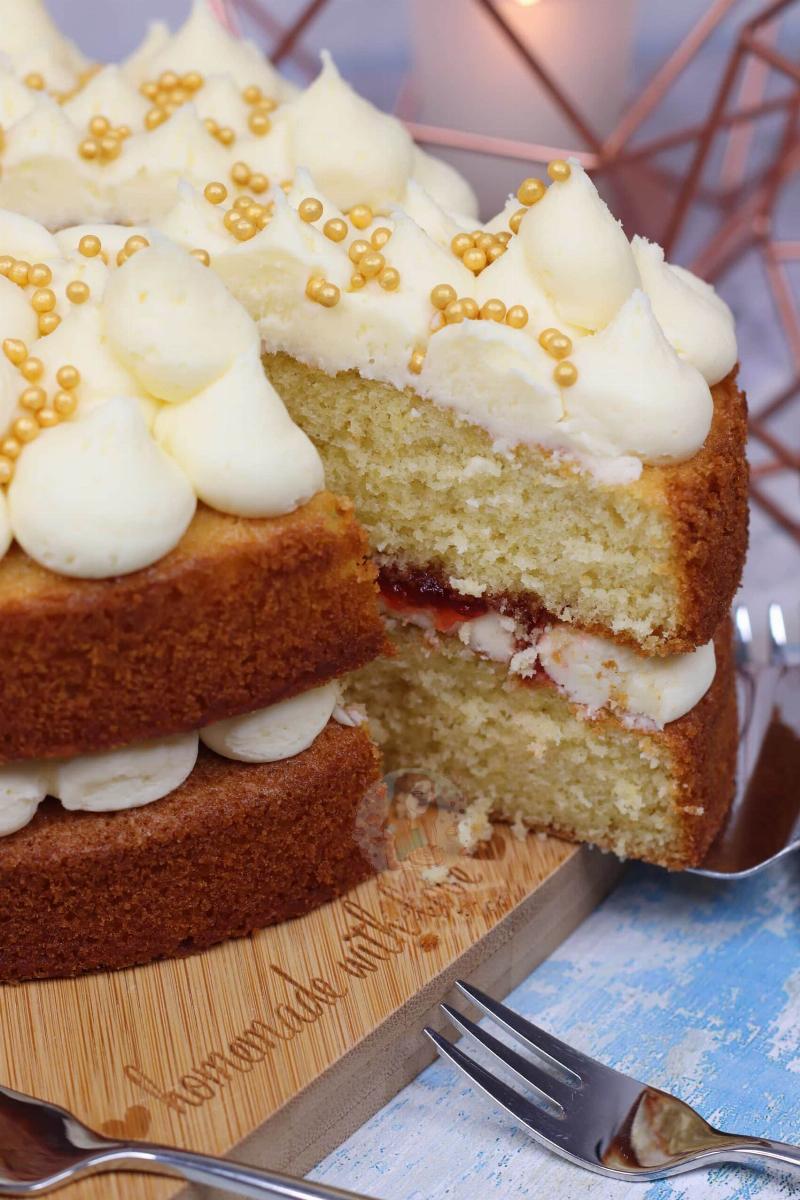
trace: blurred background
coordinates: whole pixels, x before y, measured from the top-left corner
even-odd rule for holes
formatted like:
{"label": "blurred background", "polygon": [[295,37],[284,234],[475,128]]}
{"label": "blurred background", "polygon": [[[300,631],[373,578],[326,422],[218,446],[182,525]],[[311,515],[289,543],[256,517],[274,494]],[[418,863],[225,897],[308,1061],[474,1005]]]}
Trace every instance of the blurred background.
{"label": "blurred background", "polygon": [[[311,17],[280,62],[281,70],[301,85],[314,79],[322,47],[330,49],[344,77],[373,102],[432,134],[427,148],[451,161],[476,186],[484,218],[497,211],[522,177],[538,167],[524,142],[555,149],[591,150],[591,146],[531,69],[523,51],[530,50],[583,117],[600,143],[609,137],[660,68],[691,33],[713,29],[629,139],[633,150],[707,120],[746,22],[759,15],[774,15],[755,29],[760,43],[777,61],[745,55],[727,108],[758,107],[758,119],[722,129],[713,139],[695,195],[668,248],[673,259],[710,275],[737,314],[743,378],[754,414],[768,414],[755,425],[750,447],[755,482],[750,555],[745,581],[746,600],[758,614],[771,598],[800,610],[800,138],[800,0],[524,0],[491,0],[506,29],[479,0],[315,0],[210,0],[217,11],[271,54],[280,46],[287,30],[309,8]],[[600,171],[595,179],[630,233],[639,232],[663,242],[668,235],[697,144],[697,138],[626,165]],[[47,0],[54,18],[93,59],[108,60],[130,53],[156,16],[175,28],[188,14],[191,0]],[[436,145],[443,129],[482,135],[495,150],[500,138],[512,143],[516,158]],[[742,234],[720,250],[719,235],[748,210],[762,181],[772,181],[770,202],[743,223]]]}

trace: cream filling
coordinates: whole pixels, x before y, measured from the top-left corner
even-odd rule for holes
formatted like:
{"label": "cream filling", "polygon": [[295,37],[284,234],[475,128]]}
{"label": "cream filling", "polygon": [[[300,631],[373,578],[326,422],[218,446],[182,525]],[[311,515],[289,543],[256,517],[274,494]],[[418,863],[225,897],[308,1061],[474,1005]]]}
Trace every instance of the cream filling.
{"label": "cream filling", "polygon": [[607,710],[631,727],[658,730],[689,712],[702,699],[713,681],[716,667],[713,641],[688,653],[659,657],[644,657],[630,648],[562,624],[548,625],[529,634],[512,617],[491,611],[477,617],[460,621],[443,634],[435,629],[435,614],[423,608],[402,613],[386,606],[388,617],[421,627],[434,644],[437,636],[456,636],[471,652],[507,666],[510,676],[524,679],[533,677],[541,666],[554,686],[590,719]]}
{"label": "cream filling", "polygon": [[239,762],[268,763],[293,757],[309,747],[331,719],[343,725],[356,726],[364,719],[359,710],[341,705],[337,683],[331,683],[261,710],[211,724],[199,731],[63,761],[38,761],[0,767],[0,836],[10,835],[31,822],[41,802],[49,795],[59,800],[65,808],[76,811],[115,812],[144,806],[167,796],[184,782],[195,766],[200,740],[216,753]]}

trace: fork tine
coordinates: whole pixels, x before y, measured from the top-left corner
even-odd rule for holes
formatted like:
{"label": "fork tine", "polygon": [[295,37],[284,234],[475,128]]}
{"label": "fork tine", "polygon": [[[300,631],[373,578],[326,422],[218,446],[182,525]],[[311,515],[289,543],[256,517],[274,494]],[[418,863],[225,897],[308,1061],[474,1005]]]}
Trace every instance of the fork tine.
{"label": "fork tine", "polygon": [[735,650],[737,665],[743,666],[750,662],[752,654],[752,627],[748,608],[743,605],[738,605],[735,610],[734,617],[735,641]]}
{"label": "fork tine", "polygon": [[516,1122],[520,1124],[537,1140],[560,1147],[566,1132],[563,1119],[553,1116],[511,1088],[500,1079],[496,1078],[458,1048],[433,1029],[426,1027],[423,1032],[433,1043],[440,1055],[449,1061]]}
{"label": "fork tine", "polygon": [[461,992],[479,1008],[528,1049],[548,1060],[562,1075],[566,1074],[572,1087],[580,1087],[588,1074],[592,1073],[596,1076],[618,1073],[576,1050],[530,1022],[470,984],[458,979],[455,984]]}
{"label": "fork tine", "polygon": [[456,1027],[470,1039],[481,1046],[506,1066],[518,1079],[523,1087],[531,1087],[542,1096],[544,1100],[559,1107],[564,1110],[575,1092],[565,1084],[520,1055],[447,1004],[442,1004],[441,1008]]}
{"label": "fork tine", "polygon": [[787,642],[786,630],[783,611],[780,604],[773,602],[768,606],[768,620],[770,664],[779,664],[784,661]]}

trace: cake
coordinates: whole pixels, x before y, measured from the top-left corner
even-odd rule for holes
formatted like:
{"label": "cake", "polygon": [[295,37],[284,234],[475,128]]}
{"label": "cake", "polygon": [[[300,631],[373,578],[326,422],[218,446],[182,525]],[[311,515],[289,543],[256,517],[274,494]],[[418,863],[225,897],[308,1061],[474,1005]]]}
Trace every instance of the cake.
{"label": "cake", "polygon": [[[83,238],[105,239],[102,221],[125,219],[132,239],[165,235],[209,263],[258,326],[265,372],[295,421],[318,447],[333,491],[350,497],[369,534],[395,653],[362,666],[347,684],[348,695],[366,707],[390,771],[411,766],[453,779],[469,805],[468,842],[487,837],[492,816],[678,869],[699,862],[724,819],[735,785],[736,714],[728,610],[740,576],[746,545],[745,399],[737,383],[737,347],[731,312],[710,286],[665,258],[661,247],[623,232],[578,161],[554,160],[545,178],[526,178],[498,216],[481,225],[470,188],[453,171],[416,149],[403,126],[353,93],[326,56],[318,80],[299,93],[198,5],[174,37],[159,26],[121,67],[87,68],[34,5],[26,8],[9,57],[0,200],[48,224],[64,254],[77,255]],[[186,442],[164,422],[161,443],[180,457]],[[56,173],[64,183],[58,195],[44,183]]]}
{"label": "cake", "polygon": [[0,360],[0,634],[5,660],[0,748],[0,982],[127,965],[188,952],[308,910],[367,876],[372,868],[355,835],[354,817],[381,778],[380,761],[359,709],[342,701],[341,680],[386,648],[373,565],[351,502],[326,492],[319,454],[292,420],[263,372],[256,326],[205,262],[154,232],[151,240],[118,225],[63,245],[42,226],[16,213],[0,213],[2,356]]}

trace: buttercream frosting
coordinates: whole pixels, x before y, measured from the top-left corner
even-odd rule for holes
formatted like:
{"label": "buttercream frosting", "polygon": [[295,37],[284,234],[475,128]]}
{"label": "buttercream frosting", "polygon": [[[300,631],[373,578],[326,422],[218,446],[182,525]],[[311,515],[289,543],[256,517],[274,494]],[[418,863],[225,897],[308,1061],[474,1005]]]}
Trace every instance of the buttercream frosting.
{"label": "buttercream frosting", "polygon": [[55,764],[52,791],[66,809],[99,812],[119,811],[144,806],[164,797],[181,785],[194,768],[198,752],[198,733],[190,733],[142,743],[131,747],[83,756]]}
{"label": "buttercream frosting", "polygon": [[243,762],[270,762],[291,757],[308,748],[329,721],[339,700],[337,684],[330,683],[263,709],[237,717],[222,720],[205,727],[200,733],[201,741],[221,756]]}
{"label": "buttercream frosting", "polygon": [[32,820],[41,802],[51,789],[50,773],[44,764],[33,763],[31,764],[16,764],[0,767],[0,837],[12,834],[26,825]]}

